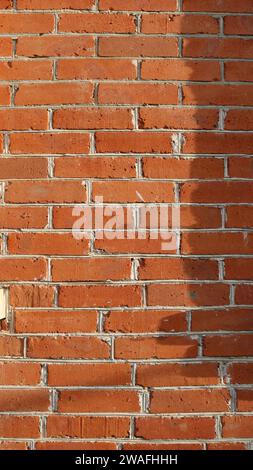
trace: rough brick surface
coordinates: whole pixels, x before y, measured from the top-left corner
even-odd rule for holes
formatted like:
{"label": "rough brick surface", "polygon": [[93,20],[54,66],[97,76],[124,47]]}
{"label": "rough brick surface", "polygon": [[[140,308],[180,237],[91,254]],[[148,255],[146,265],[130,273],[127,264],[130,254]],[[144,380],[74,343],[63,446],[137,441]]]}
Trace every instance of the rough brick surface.
{"label": "rough brick surface", "polygon": [[[0,0],[0,286],[8,290],[8,315],[0,324],[0,450],[125,449],[248,450],[253,446],[253,233],[253,161],[253,0]],[[163,247],[163,232],[152,238],[152,207],[161,218],[164,208],[170,225],[176,203],[180,209],[180,229],[176,233],[178,244],[173,247]],[[104,238],[97,227],[95,204],[101,195],[108,206],[101,219],[106,228]],[[91,208],[91,238],[74,238],[87,220],[84,208],[88,204]],[[146,219],[146,237],[137,230]],[[111,236],[116,225],[119,237]]]}

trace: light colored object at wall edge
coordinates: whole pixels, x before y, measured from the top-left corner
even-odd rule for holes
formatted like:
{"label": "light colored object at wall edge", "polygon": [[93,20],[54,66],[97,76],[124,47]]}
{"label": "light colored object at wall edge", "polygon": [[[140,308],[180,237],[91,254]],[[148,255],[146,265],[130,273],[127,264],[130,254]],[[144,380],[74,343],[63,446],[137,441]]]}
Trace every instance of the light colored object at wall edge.
{"label": "light colored object at wall edge", "polygon": [[4,288],[0,288],[0,320],[2,320],[6,318],[7,317],[8,305],[8,289]]}

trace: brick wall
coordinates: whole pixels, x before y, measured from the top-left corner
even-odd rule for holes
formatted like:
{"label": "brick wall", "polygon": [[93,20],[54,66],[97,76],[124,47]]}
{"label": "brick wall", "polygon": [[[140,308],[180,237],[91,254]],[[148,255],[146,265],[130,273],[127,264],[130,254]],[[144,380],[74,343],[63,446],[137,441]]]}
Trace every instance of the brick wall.
{"label": "brick wall", "polygon": [[[0,0],[0,109],[1,147],[0,172],[2,195],[0,206],[1,241],[0,280],[8,295],[8,316],[1,322],[0,343],[0,449],[166,449],[251,449],[253,435],[253,344],[252,337],[253,315],[253,233],[253,165],[251,160],[253,120],[253,61],[253,1],[248,0]],[[173,203],[180,204],[181,224],[180,242],[174,250],[162,250],[161,239],[126,238],[125,221],[120,227],[122,238],[95,237],[77,239],[70,233],[79,211],[72,215],[73,206],[88,203],[94,209],[95,196],[103,196],[105,202],[130,209],[133,224],[138,222],[138,208],[143,201],[166,207],[170,215]]]}

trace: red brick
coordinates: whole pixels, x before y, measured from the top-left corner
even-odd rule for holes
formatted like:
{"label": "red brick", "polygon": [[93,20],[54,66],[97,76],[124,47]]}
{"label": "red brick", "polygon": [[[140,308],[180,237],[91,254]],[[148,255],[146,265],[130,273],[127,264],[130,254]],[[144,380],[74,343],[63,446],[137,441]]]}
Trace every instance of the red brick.
{"label": "red brick", "polygon": [[0,384],[5,386],[10,385],[28,386],[35,385],[39,385],[40,381],[40,372],[41,368],[39,363],[23,362],[0,362]]}
{"label": "red brick", "polygon": [[122,158],[118,157],[108,157],[104,158],[98,157],[68,157],[70,158],[63,157],[55,159],[55,177],[74,177],[80,178],[84,177],[93,178],[129,178],[136,176],[135,162],[135,158],[127,157]]}
{"label": "red brick", "polygon": [[239,279],[252,280],[253,278],[253,261],[250,257],[250,259],[244,258],[233,258],[231,259],[226,259],[225,262],[225,279],[234,279],[241,280]]}
{"label": "red brick", "polygon": [[131,260],[127,259],[107,258],[99,258],[95,259],[83,258],[81,259],[71,258],[65,259],[55,259],[52,263],[52,277],[53,281],[79,281],[114,280],[130,280],[131,272]]}
{"label": "red brick", "polygon": [[251,285],[241,284],[243,285],[239,285],[236,287],[235,298],[235,303],[237,304],[252,305],[253,303],[253,289]]}
{"label": "red brick", "polygon": [[222,436],[225,438],[252,438],[253,432],[253,416],[225,416],[221,418],[222,422]]}
{"label": "red brick", "polygon": [[[229,173],[230,177],[234,177],[250,179],[253,178],[253,162],[252,158],[236,157],[231,157],[228,162],[229,166]],[[239,216],[239,211],[241,208],[242,212],[248,207],[238,207],[238,214]],[[245,115],[245,126],[247,126],[247,118]],[[250,110],[248,110],[248,113],[250,117]],[[229,208],[228,206],[227,211],[229,211],[230,207]],[[249,214],[250,216],[250,211]]]}
{"label": "red brick", "polygon": [[87,442],[83,440],[81,441],[77,440],[73,441],[66,441],[62,440],[58,441],[54,441],[50,440],[51,441],[46,441],[36,442],[36,450],[79,450],[81,449],[86,450],[117,450],[117,445],[111,442],[100,442],[102,441],[94,442]]}
{"label": "red brick", "polygon": [[36,80],[50,80],[52,77],[52,61],[48,60],[16,60],[14,61],[0,62],[0,72],[1,80],[25,80],[29,81]]}
{"label": "red brick", "polygon": [[252,138],[250,134],[244,133],[237,134],[229,133],[220,133],[220,134],[201,132],[203,133],[197,133],[192,134],[185,134],[185,142],[183,146],[183,153],[196,154],[194,153],[205,154],[223,154],[225,148],[227,154],[233,154],[238,153],[251,154],[252,150]]}
{"label": "red brick", "polygon": [[56,416],[49,416],[47,420],[47,437],[53,437],[82,438],[99,438],[103,437],[112,438],[121,438],[128,437],[130,426],[130,419],[126,417],[115,418],[113,417],[104,417],[66,416]]}
{"label": "red brick", "polygon": [[144,37],[139,37],[130,36],[126,37],[101,37],[99,40],[99,56],[116,57],[166,57],[171,56],[178,57],[178,42],[176,38]]}
{"label": "red brick", "polygon": [[246,16],[239,15],[241,16],[225,16],[224,19],[224,30],[225,34],[240,35],[250,35],[252,34],[253,26],[253,20],[252,16]]}
{"label": "red brick", "polygon": [[100,0],[99,5],[100,10],[110,10],[143,11],[161,11],[176,10],[177,8],[176,0],[129,0],[126,4],[125,0]]}
{"label": "red brick", "polygon": [[44,389],[39,389],[19,390],[21,389],[2,390],[0,388],[1,411],[10,412],[16,411],[19,412],[31,412],[48,411],[49,407],[49,395],[48,390]]}
{"label": "red brick", "polygon": [[127,285],[123,286],[95,285],[88,286],[87,284],[83,286],[61,286],[59,296],[59,305],[62,307],[101,307],[124,306],[140,306],[140,288],[137,286]]}
{"label": "red brick", "polygon": [[26,233],[18,234],[14,233],[8,235],[8,250],[10,254],[31,254],[35,255],[39,254],[44,255],[82,255],[87,253],[88,249],[88,241],[84,239],[82,240],[77,240],[70,234],[44,233]]}
{"label": "red brick", "polygon": [[158,104],[176,104],[178,99],[177,93],[178,93],[176,86],[171,84],[157,84],[149,83],[147,84],[142,82],[140,83],[100,84],[98,96],[99,103],[106,104]]}
{"label": "red brick", "polygon": [[111,152],[116,153],[140,153],[138,152],[148,153],[152,152],[167,153],[171,153],[171,135],[165,132],[144,132],[127,132],[96,132],[96,151],[99,153],[107,153]]}
{"label": "red brick", "polygon": [[247,330],[251,331],[253,326],[253,318],[250,310],[234,308],[234,309],[219,310],[209,311],[198,311],[192,312],[192,318],[191,331],[240,331]]}
{"label": "red brick", "polygon": [[0,30],[1,34],[8,33],[6,34],[25,33],[48,33],[53,31],[54,25],[54,15],[47,13],[32,13],[28,14],[16,13],[0,13]]}
{"label": "red brick", "polygon": [[17,0],[17,9],[40,10],[48,9],[50,10],[57,9],[55,10],[66,9],[79,9],[77,10],[86,9],[90,9],[94,4],[94,0]]}
{"label": "red brick", "polygon": [[30,157],[26,158],[2,158],[0,161],[0,175],[1,179],[8,179],[6,180],[15,179],[34,179],[47,178],[48,174],[48,163],[46,158],[33,158]]}
{"label": "red brick", "polygon": [[158,310],[134,310],[132,311],[112,311],[106,315],[104,322],[104,330],[109,333],[112,332],[134,333],[153,332],[163,332],[186,331],[187,327],[185,313],[181,312]]}
{"label": "red brick", "polygon": [[35,281],[42,280],[46,279],[46,262],[44,259],[34,258],[13,258],[15,257],[5,258],[1,257],[0,262],[0,281]]}
{"label": "red brick", "polygon": [[[150,234],[146,231],[145,238],[138,238],[138,233],[132,232],[134,231],[128,233],[120,232],[116,235],[123,238],[110,239],[108,234],[105,231],[105,238],[101,239],[95,240],[95,248],[107,253],[125,253],[152,254],[164,253],[176,254],[176,247],[174,246],[166,248],[164,245],[168,239],[170,242],[170,235],[162,238],[157,232],[154,239],[150,238]],[[134,238],[130,237],[134,236]]]}
{"label": "red brick", "polygon": [[31,337],[28,339],[27,352],[27,357],[38,358],[46,358],[59,359],[63,358],[88,359],[109,359],[109,347],[107,343],[97,337],[65,337],[61,336],[57,337],[46,336],[44,337]]}
{"label": "red brick", "polygon": [[44,228],[47,224],[48,215],[47,214],[47,208],[41,207],[28,207],[30,206],[16,207],[5,206],[0,208],[0,228],[5,229],[9,229],[36,228],[34,229]]}
{"label": "red brick", "polygon": [[227,207],[226,211],[227,217],[226,226],[236,228],[236,227],[243,228],[251,228],[253,223],[253,207],[251,206],[245,206],[242,205],[238,206],[231,206]]}
{"label": "red brick", "polygon": [[10,87],[6,85],[0,85],[0,104],[3,105],[9,105],[10,103]]}
{"label": "red brick", "polygon": [[229,411],[230,393],[225,389],[201,389],[197,390],[156,390],[151,392],[150,413],[193,413],[224,412]]}
{"label": "red brick", "polygon": [[69,181],[68,182],[56,181],[38,181],[34,182],[24,181],[20,182],[10,182],[6,188],[5,195],[5,201],[12,203],[44,203],[81,202],[85,202],[86,198],[85,188],[83,187],[82,183]]}
{"label": "red brick", "polygon": [[220,68],[218,62],[211,61],[179,59],[165,59],[161,60],[157,59],[148,59],[142,61],[141,70],[141,75],[142,79],[163,80],[179,80],[208,81],[215,81],[220,79]]}
{"label": "red brick", "polygon": [[[225,129],[232,130],[253,130],[253,111],[248,109],[240,110],[236,109],[238,110],[229,110],[226,115],[225,124]],[[244,160],[241,161],[245,161],[245,158]]]}
{"label": "red brick", "polygon": [[184,0],[183,7],[183,11],[199,11],[222,12],[253,12],[253,6],[251,0],[244,0],[242,4],[238,3],[238,0],[218,0],[220,1],[214,0]]}
{"label": "red brick", "polygon": [[[187,105],[252,105],[253,99],[253,91],[251,85],[222,85],[218,84],[214,85],[208,85],[204,84],[202,85],[187,85],[183,86],[183,103]],[[198,112],[195,111],[196,119],[198,118]]]}
{"label": "red brick", "polygon": [[12,2],[13,4],[12,0],[2,0],[1,5],[1,9],[8,9],[10,8],[11,10],[12,6]]}
{"label": "red brick", "polygon": [[135,23],[133,15],[124,14],[116,12],[118,13],[80,13],[70,14],[66,13],[59,15],[59,32],[67,32],[90,33],[134,33],[136,29]]}
{"label": "red brick", "polygon": [[14,336],[0,336],[0,355],[4,357],[11,356],[22,356],[23,354],[23,340]]}
{"label": "red brick", "polygon": [[207,450],[226,450],[247,450],[246,444],[245,443],[229,442],[216,442],[211,443],[207,443]]}
{"label": "red brick", "polygon": [[24,133],[20,134],[12,134],[10,137],[10,149],[12,153],[23,154],[21,153],[44,154],[64,154],[67,148],[70,153],[82,153],[89,152],[90,143],[88,134],[66,133]]}
{"label": "red brick", "polygon": [[49,364],[48,369],[48,384],[52,386],[109,386],[130,385],[131,381],[131,368],[130,364],[117,363],[90,363],[82,364],[72,363],[70,364]]}
{"label": "red brick", "polygon": [[253,411],[253,394],[252,390],[242,389],[244,390],[237,390],[237,410],[240,412],[250,411],[249,412]]}
{"label": "red brick", "polygon": [[230,364],[230,365],[227,370],[227,374],[231,383],[244,384],[252,384],[253,376],[253,363],[248,362],[250,363],[236,363]]}
{"label": "red brick", "polygon": [[143,364],[138,365],[137,370],[137,384],[145,387],[184,386],[195,386],[216,385],[219,383],[218,364],[205,362],[203,363],[181,363]]}
{"label": "red brick", "polygon": [[46,130],[48,126],[48,114],[46,110],[30,109],[10,109],[8,110],[0,110],[0,126],[2,130]]}
{"label": "red brick", "polygon": [[96,332],[97,326],[97,313],[94,311],[80,311],[75,312],[71,311],[53,310],[15,310],[15,331],[18,333],[79,333]]}
{"label": "red brick", "polygon": [[2,415],[0,418],[0,433],[1,437],[8,438],[38,438],[40,434],[39,425],[39,417],[25,416],[6,415]]}
{"label": "red brick", "polygon": [[251,233],[249,233],[246,238],[242,232],[230,232],[211,232],[210,233],[198,232],[185,233],[182,237],[182,253],[186,254],[248,254],[252,253],[253,238]]}
{"label": "red brick", "polygon": [[180,210],[181,228],[212,228],[221,227],[221,213],[218,207],[203,206],[193,206],[195,205],[184,206],[182,205]]}
{"label": "red brick", "polygon": [[1,450],[28,450],[28,443],[23,441],[8,441],[4,440],[6,441],[0,441],[0,444]]}
{"label": "red brick", "polygon": [[215,423],[214,418],[205,418],[193,417],[181,418],[173,417],[164,418],[160,417],[144,418],[136,418],[136,429],[135,433],[136,437],[146,439],[180,439],[184,440],[203,439],[210,439],[215,437]]}
{"label": "red brick", "polygon": [[148,203],[154,202],[158,203],[169,202],[174,202],[174,197],[173,185],[170,183],[143,181],[138,182],[122,181],[111,182],[93,182],[93,192],[92,197],[95,202],[96,197],[103,197],[104,202],[123,202],[127,203],[132,202],[140,202],[144,201]]}
{"label": "red brick", "polygon": [[213,129],[217,128],[218,118],[218,111],[213,109],[205,110],[196,110],[181,108],[172,108],[168,109],[158,108],[142,108],[139,113],[139,128],[146,129]]}
{"label": "red brick", "polygon": [[116,338],[115,345],[115,355],[116,359],[157,359],[155,358],[164,359],[170,359],[187,357],[191,358],[196,357],[198,348],[197,341],[187,337],[172,336],[154,337],[122,337]]}
{"label": "red brick", "polygon": [[53,126],[56,129],[128,129],[132,129],[133,127],[131,110],[119,108],[81,108],[77,109],[62,109],[54,111]]}
{"label": "red brick", "polygon": [[[92,80],[96,79],[109,80],[120,80],[135,79],[137,74],[136,67],[132,60],[124,59],[118,60],[120,59],[106,59],[102,58],[98,59],[90,59],[62,59],[58,61],[57,75],[59,79],[85,79]],[[1,66],[0,71],[1,73]]]}
{"label": "red brick", "polygon": [[108,390],[104,389],[102,390],[73,390],[69,391],[65,390],[61,391],[59,395],[59,411],[66,413],[72,412],[101,413],[131,413],[140,411],[140,407],[138,395],[135,391],[125,390]]}
{"label": "red brick", "polygon": [[212,182],[187,182],[182,184],[181,189],[181,202],[202,203],[252,203],[252,198],[253,184],[251,181],[247,182],[216,181]]}
{"label": "red brick", "polygon": [[[1,37],[0,42],[1,56],[4,57],[8,57],[12,56],[12,39],[7,37]],[[1,14],[0,17],[1,19]]]}
{"label": "red brick", "polygon": [[44,36],[40,37],[19,37],[17,43],[17,56],[36,57],[43,57],[66,56],[95,56],[95,47],[94,38],[90,37],[78,37],[73,36],[69,37],[63,36]]}
{"label": "red brick", "polygon": [[142,16],[141,32],[147,34],[170,34],[174,33],[179,34],[198,34],[203,33],[207,34],[218,33],[219,29],[218,19],[207,15],[201,15],[163,14],[146,14]]}
{"label": "red brick", "polygon": [[55,291],[53,286],[43,285],[29,285],[16,285],[10,286],[10,304],[14,307],[52,307],[54,300]]}
{"label": "red brick", "polygon": [[[83,218],[85,214],[84,206],[77,207],[74,211],[74,216],[73,213],[73,207],[71,206],[53,207],[53,222],[54,228],[75,228],[81,231],[86,226]],[[134,225],[133,214],[133,208],[127,209],[125,206],[123,209],[124,216],[124,220],[118,219],[118,223],[117,226],[121,229],[127,228],[126,226],[131,229]],[[103,216],[103,226],[106,226],[107,223],[115,213],[116,207],[115,205],[109,205],[107,211],[105,210]],[[91,208],[92,220],[91,224],[94,229],[96,225],[95,222],[95,207]],[[123,208],[121,206],[120,210]],[[75,227],[72,225],[75,224]]]}
{"label": "red brick", "polygon": [[225,80],[230,81],[244,81],[249,82],[253,81],[252,73],[253,71],[253,63],[251,62],[235,61],[237,62],[230,61],[225,63]]}
{"label": "red brick", "polygon": [[[153,443],[148,443],[148,441],[144,441],[144,443],[129,443],[123,444],[123,450],[130,450],[134,451],[139,450],[164,450],[169,449],[174,450],[175,448],[175,444],[171,443],[172,444],[168,444],[167,442],[161,444]],[[176,443],[176,446],[177,450],[202,450],[203,448],[203,444],[196,444],[194,443],[190,444],[186,444]]]}
{"label": "red brick", "polygon": [[44,83],[20,84],[15,96],[15,105],[33,105],[56,104],[78,104],[91,103],[93,99],[93,85],[89,83],[69,83],[53,82],[51,83]]}
{"label": "red brick", "polygon": [[186,57],[229,58],[238,58],[242,59],[244,58],[248,59],[252,58],[253,46],[253,41],[246,39],[246,40],[239,38],[209,38],[191,38],[183,40],[183,56]]}
{"label": "red brick", "polygon": [[[196,158],[160,157],[144,157],[142,160],[144,177],[149,178],[158,178],[162,179],[166,178],[171,179],[191,179],[196,178],[201,179],[222,178],[224,173],[224,163],[223,159],[217,159],[205,157],[206,158]],[[199,209],[195,207],[191,209],[194,214],[195,209]],[[196,216],[196,221],[199,219]]]}
{"label": "red brick", "polygon": [[216,261],[195,259],[177,258],[161,258],[149,258],[142,260],[139,270],[139,279],[144,280],[154,279],[155,280],[162,279],[160,280],[167,279],[182,280],[186,279],[199,280],[206,280],[208,279],[213,280],[218,279],[218,265]]}
{"label": "red brick", "polygon": [[197,306],[228,305],[229,301],[229,286],[221,284],[154,284],[148,286],[148,305],[153,306],[159,305],[170,306],[188,306],[186,307]]}
{"label": "red brick", "polygon": [[221,336],[209,336],[204,338],[204,355],[207,356],[223,357],[236,356],[249,356],[253,355],[253,344],[251,335],[241,335],[237,335]]}

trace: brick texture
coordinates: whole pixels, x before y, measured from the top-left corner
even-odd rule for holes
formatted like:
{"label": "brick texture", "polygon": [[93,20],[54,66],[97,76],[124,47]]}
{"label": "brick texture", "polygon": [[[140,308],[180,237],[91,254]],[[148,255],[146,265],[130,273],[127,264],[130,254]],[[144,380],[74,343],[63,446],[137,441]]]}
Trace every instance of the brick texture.
{"label": "brick texture", "polygon": [[[253,77],[253,1],[247,0],[0,0],[0,287],[8,290],[8,315],[0,324],[0,450],[125,449],[250,450],[253,444],[253,233]],[[163,233],[152,239],[152,206],[160,217],[164,209],[171,224],[175,203],[180,207],[180,227],[175,248],[163,248]],[[95,203],[101,195],[108,206],[102,217],[106,230],[103,238],[95,225]],[[84,209],[87,204],[92,207],[91,238],[76,237],[86,220]],[[146,238],[137,233],[143,219],[142,209],[146,203],[148,208]],[[112,237],[116,224],[119,237]]]}

